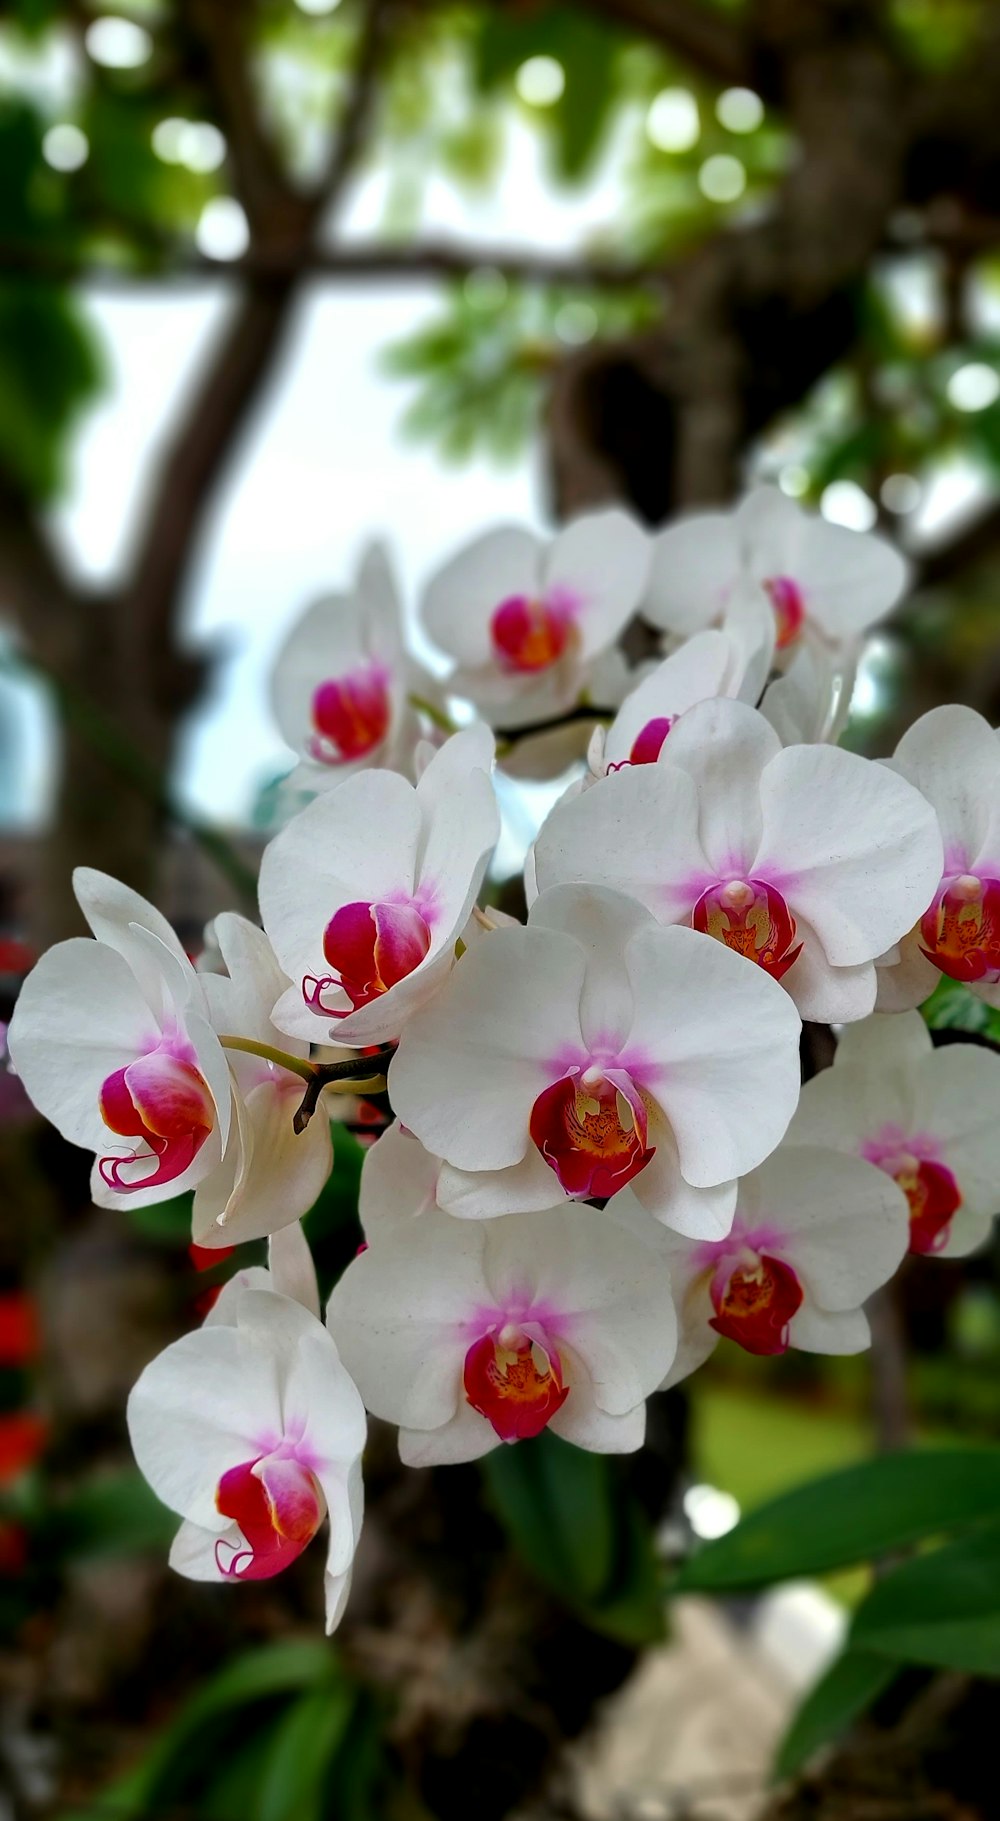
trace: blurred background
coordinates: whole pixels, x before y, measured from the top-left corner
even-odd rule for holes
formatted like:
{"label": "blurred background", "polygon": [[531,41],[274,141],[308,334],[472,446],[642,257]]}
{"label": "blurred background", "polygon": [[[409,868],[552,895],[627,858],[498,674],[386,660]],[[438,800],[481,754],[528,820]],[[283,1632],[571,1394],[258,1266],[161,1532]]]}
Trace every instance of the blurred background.
{"label": "blurred background", "polygon": [[[959,699],[1000,720],[1000,14],[991,0],[545,0],[453,6],[422,0],[19,0],[0,10],[0,1017],[41,946],[82,929],[68,883],[78,861],[117,873],[166,909],[192,947],[216,910],[252,907],[255,865],[290,758],[268,713],[268,665],[309,599],[348,583],[368,537],[388,536],[411,613],[422,577],[456,546],[497,520],[542,525],[616,498],[652,524],[764,477],[841,525],[886,528],[913,557],[915,591],[865,652],[845,742],[878,756],[930,705]],[[0,1815],[197,1817],[227,1821],[563,1815],[620,1821],[868,1812],[830,1782],[769,1808],[766,1765],[797,1698],[838,1643],[859,1577],[790,1590],[750,1609],[679,1605],[665,1645],[657,1564],[783,1487],[912,1437],[996,1436],[1000,1404],[1000,1322],[994,1254],[952,1264],[913,1259],[877,1316],[872,1361],[735,1360],[732,1348],[652,1415],[650,1447],[633,1463],[596,1462],[530,1443],[481,1469],[400,1475],[390,1436],[374,1434],[369,1472],[372,1509],[353,1613],[335,1650],[319,1641],[316,1564],[239,1594],[169,1580],[163,1564],[172,1525],[128,1467],[124,1397],[146,1359],[194,1319],[232,1263],[199,1273],[187,1250],[188,1208],[174,1203],[124,1219],[89,1208],[86,1160],[37,1122],[12,1077],[0,1080]],[[342,1129],[332,1184],[308,1223],[328,1283],[355,1247],[359,1134]],[[961,1755],[899,1772],[878,1817],[988,1813],[949,1807]],[[510,785],[499,873],[515,871],[551,788]],[[935,1023],[995,1041],[989,1013],[957,989],[940,996]]]}

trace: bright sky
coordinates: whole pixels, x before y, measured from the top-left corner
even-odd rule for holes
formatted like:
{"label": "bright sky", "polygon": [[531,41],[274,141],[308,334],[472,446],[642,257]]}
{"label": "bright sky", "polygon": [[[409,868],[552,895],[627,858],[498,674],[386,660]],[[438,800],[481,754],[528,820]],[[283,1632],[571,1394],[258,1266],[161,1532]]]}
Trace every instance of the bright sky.
{"label": "bright sky", "polygon": [[[319,282],[310,288],[281,371],[227,475],[200,557],[185,617],[190,636],[219,654],[215,691],[191,725],[179,787],[197,810],[224,821],[245,818],[259,785],[291,761],[272,724],[267,703],[268,665],[289,624],[315,594],[347,582],[361,545],[376,532],[389,536],[410,604],[422,577],[453,547],[500,518],[541,523],[544,498],[536,452],[507,471],[480,464],[445,470],[426,448],[401,442],[397,429],[407,388],[379,375],[378,352],[434,309],[433,285],[336,287]],[[106,579],[119,573],[155,463],[228,306],[220,285],[171,293],[93,291],[86,304],[104,345],[110,384],[75,440],[69,494],[53,516],[53,530],[72,563],[91,577]],[[467,240],[570,247],[605,214],[614,194],[601,177],[583,194],[558,195],[543,170],[534,134],[512,120],[504,177],[494,198],[472,204],[444,183],[431,186],[425,224],[435,234],[452,231]],[[38,704],[27,714],[28,779],[20,794],[24,810],[36,816],[47,798],[50,744]],[[377,177],[361,187],[346,225],[352,239],[376,230],[383,196]]]}

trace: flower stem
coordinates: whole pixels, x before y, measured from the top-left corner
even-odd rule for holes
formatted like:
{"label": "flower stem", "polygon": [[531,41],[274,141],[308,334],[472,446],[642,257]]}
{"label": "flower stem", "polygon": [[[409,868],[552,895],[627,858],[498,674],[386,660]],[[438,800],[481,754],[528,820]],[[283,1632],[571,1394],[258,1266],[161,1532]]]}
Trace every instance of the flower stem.
{"label": "flower stem", "polygon": [[310,1083],[315,1073],[315,1065],[278,1048],[259,1041],[230,1034],[222,1034],[219,1039],[223,1048],[257,1056],[297,1075],[305,1081]]}
{"label": "flower stem", "polygon": [[456,724],[444,711],[426,698],[412,692],[408,697],[409,705],[422,714],[437,728],[449,735],[458,731]]}

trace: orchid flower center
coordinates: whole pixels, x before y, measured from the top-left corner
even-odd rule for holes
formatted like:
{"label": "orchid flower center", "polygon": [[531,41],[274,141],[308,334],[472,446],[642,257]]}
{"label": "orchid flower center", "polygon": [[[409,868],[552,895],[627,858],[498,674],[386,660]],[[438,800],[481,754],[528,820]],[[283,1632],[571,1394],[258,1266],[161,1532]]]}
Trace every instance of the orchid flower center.
{"label": "orchid flower center", "polygon": [[513,596],[502,602],[493,612],[490,629],[494,653],[503,669],[518,673],[535,673],[552,665],[564,654],[573,632],[572,614],[568,605],[553,599]]}
{"label": "orchid flower center", "polygon": [[677,717],[673,716],[660,716],[652,719],[641,729],[632,745],[628,763],[632,765],[653,763],[657,760]]}
{"label": "orchid flower center", "polygon": [[105,1125],[116,1134],[141,1141],[125,1155],[106,1155],[99,1159],[99,1172],[107,1186],[122,1194],[177,1180],[187,1169],[215,1126],[216,1110],[208,1085],[193,1061],[160,1047],[105,1078],[99,1093],[99,1109]]}
{"label": "orchid flower center", "polygon": [[970,874],[961,874],[944,881],[919,925],[924,955],[943,973],[960,982],[996,984],[1000,979],[1000,880],[993,877],[980,878]]}
{"label": "orchid flower center", "polygon": [[309,743],[310,756],[323,763],[334,764],[363,759],[382,742],[388,730],[391,713],[388,671],[381,665],[368,662],[338,677],[325,680],[314,691],[311,704],[311,718],[315,732]]}
{"label": "orchid flower center", "polygon": [[472,1345],[465,1358],[463,1380],[467,1402],[486,1419],[503,1442],[525,1439],[540,1434],[565,1401],[571,1388],[563,1384],[560,1357],[552,1347],[532,1338],[515,1322],[505,1322],[499,1331],[491,1330]]}
{"label": "orchid flower center", "polygon": [[[214,1501],[220,1514],[233,1520],[242,1534],[244,1547],[220,1541],[216,1544],[216,1562],[223,1576],[248,1580],[271,1578],[295,1560],[312,1540],[325,1514],[325,1500],[314,1474],[297,1460],[280,1454],[271,1454],[229,1469],[218,1482]],[[225,1561],[223,1551],[232,1551]]]}
{"label": "orchid flower center", "polygon": [[692,927],[711,936],[758,965],[775,978],[780,979],[798,958],[803,944],[795,945],[796,923],[782,896],[775,888],[760,880],[737,880],[710,888],[697,902],[692,913]]}
{"label": "orchid flower center", "polygon": [[581,1198],[607,1198],[618,1191],[647,1165],[654,1153],[647,1145],[648,1115],[644,1100],[626,1070],[591,1067],[581,1073],[574,1070],[544,1090],[535,1101],[530,1118],[530,1136],[568,1195]]}
{"label": "orchid flower center", "polygon": [[341,907],[326,926],[323,939],[323,951],[332,973],[321,978],[306,976],[302,984],[303,998],[313,1010],[333,1018],[350,1015],[325,1004],[322,996],[329,987],[340,987],[350,999],[353,1010],[370,1003],[414,971],[426,957],[431,945],[431,930],[424,916],[413,903],[355,902]]}
{"label": "orchid flower center", "polygon": [[939,1252],[947,1242],[953,1217],[962,1203],[962,1196],[955,1178],[951,1171],[941,1164],[906,1154],[890,1160],[889,1172],[906,1195],[910,1212],[910,1228],[909,1251],[923,1255]]}
{"label": "orchid flower center", "polygon": [[746,1250],[732,1269],[726,1262],[715,1274],[709,1287],[715,1314],[708,1324],[718,1333],[735,1341],[747,1352],[763,1356],[784,1353],[789,1346],[789,1323],[803,1302],[803,1291],[796,1273],[784,1262],[766,1253]]}
{"label": "orchid flower center", "polygon": [[806,616],[803,595],[797,583],[789,576],[776,576],[764,580],[763,587],[771,602],[776,624],[776,647],[780,650],[786,649],[796,641],[802,629]]}

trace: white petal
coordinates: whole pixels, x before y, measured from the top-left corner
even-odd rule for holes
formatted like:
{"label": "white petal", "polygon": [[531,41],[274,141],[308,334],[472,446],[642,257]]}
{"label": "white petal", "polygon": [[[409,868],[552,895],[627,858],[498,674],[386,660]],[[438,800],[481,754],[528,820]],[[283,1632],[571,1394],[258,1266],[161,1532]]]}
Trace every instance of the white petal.
{"label": "white petal", "polygon": [[662,717],[675,718],[699,702],[728,692],[725,687],[733,662],[733,642],[724,632],[707,630],[695,635],[658,665],[627,697],[607,733],[605,755],[606,763],[619,764],[628,761],[635,739],[650,721]]}
{"label": "white petal", "polygon": [[793,1267],[803,1282],[810,1303],[830,1311],[855,1310],[896,1271],[906,1252],[909,1238],[909,1209],[904,1194],[883,1170],[836,1150],[786,1145],[780,1148],[740,1186],[737,1219],[752,1227],[759,1224],[777,1230],[776,1254]]}
{"label": "white petal", "polygon": [[463,1324],[489,1297],[483,1266],[484,1228],[480,1223],[455,1221],[443,1213],[431,1212],[386,1234],[351,1263],[335,1287],[328,1306],[327,1320],[344,1362],[371,1413],[403,1426],[438,1427],[451,1419],[461,1397],[461,1372],[469,1341],[463,1338]]}
{"label": "white petal", "polygon": [[109,875],[88,867],[76,867],[73,874],[73,890],[84,916],[95,938],[128,957],[131,946],[130,925],[137,924],[153,933],[185,968],[190,964],[174,929],[158,910],[139,894]]}
{"label": "white petal", "polygon": [[[649,1120],[648,1141],[654,1149],[654,1157],[630,1184],[636,1200],[661,1232],[664,1227],[695,1239],[714,1240],[725,1237],[731,1229],[736,1205],[737,1185],[734,1179],[705,1188],[693,1188],[681,1174],[676,1142],[671,1127],[657,1108]],[[608,1204],[614,1212],[624,1190]]]}
{"label": "white petal", "polygon": [[698,798],[700,843],[710,865],[724,876],[747,876],[752,870],[762,831],[761,789],[767,763],[780,753],[779,738],[764,717],[744,703],[723,699],[701,703],[686,714],[667,740],[661,758],[666,767],[682,766],[694,780]]}
{"label": "white petal", "polygon": [[276,1292],[298,1303],[318,1319],[320,1315],[320,1301],[315,1266],[310,1248],[299,1221],[285,1227],[270,1238],[268,1249],[268,1266],[273,1287]]}
{"label": "white petal", "polygon": [[720,617],[740,571],[740,553],[732,514],[709,511],[678,519],[655,537],[649,589],[642,611],[658,627],[688,635],[710,625]]}
{"label": "white petal", "polygon": [[428,635],[444,651],[466,666],[481,665],[491,659],[490,622],[494,609],[513,596],[537,596],[541,580],[542,545],[536,535],[521,527],[502,527],[488,532],[471,542],[432,576],[425,589],[420,614]]}
{"label": "white petal", "polygon": [[582,948],[545,929],[500,929],[464,956],[441,991],[407,1026],[390,1069],[390,1094],[396,1114],[430,1149],[462,1169],[498,1169],[520,1160],[527,1149],[529,1113],[539,1093],[555,1078],[546,1066],[564,1045],[583,1045],[578,1012],[586,962]]}
{"label": "white petal", "polygon": [[86,938],[73,938],[48,950],[23,982],[8,1031],[8,1049],[17,1073],[31,1101],[70,1142],[97,1151],[112,1137],[100,1114],[98,1096],[104,1080],[156,1045],[161,1037],[128,963],[115,950]]}
{"label": "white petal", "polygon": [[[272,1007],[291,983],[281,968],[266,934],[246,919],[234,913],[224,912],[215,918],[215,936],[228,974],[207,976],[204,981],[214,1027],[219,1031],[273,1044],[278,1037],[271,1018]],[[306,1044],[282,1042],[281,1046],[303,1057],[309,1052]],[[229,1064],[239,1073],[241,1064],[239,1054],[233,1051]]]}
{"label": "white petal", "polygon": [[905,1068],[932,1055],[933,1045],[930,1033],[922,1017],[915,1011],[893,1016],[876,1015],[843,1030],[839,1035],[834,1060],[835,1067],[867,1068],[879,1073],[886,1069]]}
{"label": "white petal", "polygon": [[985,872],[1000,870],[1000,744],[986,719],[968,707],[951,704],[930,711],[913,724],[902,737],[890,764],[921,791],[937,813],[943,833],[947,871],[968,871],[981,864]]}
{"label": "white petal", "polygon": [[499,813],[490,773],[494,749],[494,738],[487,727],[478,724],[451,737],[435,756],[418,782],[417,796],[425,823],[417,865],[418,884],[435,895],[438,918],[447,941],[459,934],[477,897],[487,863],[501,831]]}
{"label": "white petal", "polygon": [[885,617],[902,597],[909,579],[909,566],[899,550],[875,533],[862,533],[827,522],[818,516],[809,515],[790,574],[802,591],[807,614],[830,640],[838,641],[855,637]]}
{"label": "white petal", "polygon": [[683,1176],[697,1188],[720,1184],[756,1166],[780,1141],[794,1110],[799,1091],[799,1018],[787,994],[759,969],[708,936],[680,928],[649,927],[639,931],[629,943],[628,962],[637,1012],[629,1047],[649,1055],[656,1072],[649,1085],[674,1130]]}
{"label": "white petal", "polygon": [[794,1001],[803,1020],[850,1025],[855,1021],[867,1019],[875,1006],[877,990],[877,970],[871,962],[851,967],[831,965],[816,934],[802,917],[796,918],[796,941],[801,943],[801,953],[782,978],[782,985]]}
{"label": "white petal", "polygon": [[626,1041],[633,1019],[631,985],[625,960],[626,945],[637,930],[652,923],[651,915],[638,901],[616,891],[592,885],[557,885],[543,892],[530,907],[529,927],[558,930],[583,947],[586,957],[586,970],[580,1001],[580,1025],[585,1046],[614,1051]]}
{"label": "white petal", "polygon": [[319,978],[330,972],[321,948],[326,925],[337,909],[348,903],[381,901],[398,892],[412,894],[423,824],[415,789],[397,774],[366,769],[322,795],[292,819],[267,847],[262,860],[259,893],[263,922],[281,967],[297,988],[306,974]]}
{"label": "white petal", "polygon": [[436,1194],[441,1161],[424,1147],[416,1137],[396,1121],[366,1151],[363,1159],[359,1197],[359,1216],[366,1238],[370,1242],[383,1231],[414,1218],[436,1205]]}
{"label": "white petal", "polygon": [[580,605],[578,621],[582,658],[588,659],[609,647],[640,602],[646,588],[650,566],[650,538],[634,517],[618,507],[578,517],[557,535],[544,562],[545,588],[565,589]]}
{"label": "white petal", "polygon": [[458,1219],[491,1219],[497,1216],[522,1212],[536,1212],[551,1207],[562,1192],[557,1178],[534,1144],[529,1144],[524,1156],[519,1162],[498,1170],[461,1170],[447,1163],[441,1165],[437,1188],[439,1205]]}
{"label": "white petal", "polygon": [[[222,1219],[216,1243],[233,1244],[263,1238],[299,1220],[311,1208],[324,1188],[332,1167],[332,1148],[328,1118],[321,1107],[302,1134],[295,1134],[292,1117],[301,1098],[301,1084],[295,1082],[289,1093],[286,1081],[260,1084],[244,1100],[252,1135],[252,1149],[248,1166],[238,1177],[226,1202],[213,1208],[206,1183],[195,1216],[200,1236]],[[207,1241],[197,1235],[199,1244]]]}
{"label": "white petal", "polygon": [[580,1400],[574,1403],[574,1393],[579,1387],[574,1385],[574,1391],[551,1420],[549,1427],[566,1441],[592,1452],[621,1454],[636,1452],[644,1443],[646,1426],[646,1405],[644,1401],[624,1414],[610,1415],[595,1404]]}
{"label": "white petal", "polygon": [[713,877],[698,840],[698,795],[686,770],[666,764],[634,766],[602,779],[580,795],[557,805],[544,823],[534,846],[538,890],[573,881],[604,886],[632,895],[664,922],[688,916],[694,902]]}
{"label": "white petal", "polygon": [[[219,1544],[231,1541],[234,1548],[240,1545],[240,1533],[236,1524],[220,1518],[216,1530],[211,1530],[184,1520],[172,1541],[168,1559],[170,1568],[188,1579],[205,1582],[222,1582],[227,1579],[219,1565],[216,1552]],[[224,1546],[223,1559],[227,1561],[231,1558]]]}
{"label": "white petal", "polygon": [[882,766],[832,746],[784,748],[767,766],[760,785],[764,827],[756,870],[780,889],[795,914],[801,914],[816,932],[830,962],[850,967],[872,960],[908,931],[930,901],[941,874],[941,844],[933,813],[918,793]]}
{"label": "white petal", "polygon": [[129,1397],[127,1414],[130,1438],[138,1466],[156,1494],[168,1506],[201,1527],[220,1531],[224,1526],[214,1502],[218,1481],[229,1468],[260,1457],[281,1435],[280,1381],[274,1357],[249,1350],[237,1327],[218,1324],[200,1328],[172,1344],[146,1367]]}
{"label": "white petal", "polygon": [[982,1046],[958,1042],[936,1049],[913,1071],[914,1087],[913,1128],[929,1134],[941,1144],[942,1160],[956,1177],[966,1210],[975,1216],[989,1218],[1000,1212],[1000,1055]]}
{"label": "white petal", "polygon": [[501,1444],[491,1424],[468,1404],[463,1401],[449,1422],[432,1430],[413,1430],[402,1427],[399,1433],[399,1453],[403,1465],[413,1467],[460,1464],[480,1458]]}
{"label": "white petal", "polygon": [[896,948],[897,959],[877,963],[877,994],[876,1009],[881,1014],[906,1012],[922,1004],[931,995],[941,978],[940,973],[921,951],[919,927],[902,938]]}
{"label": "white petal", "polygon": [[861,1309],[830,1311],[804,1302],[789,1323],[789,1344],[796,1349],[832,1355],[851,1355],[867,1350],[871,1343],[871,1333],[867,1317]]}

